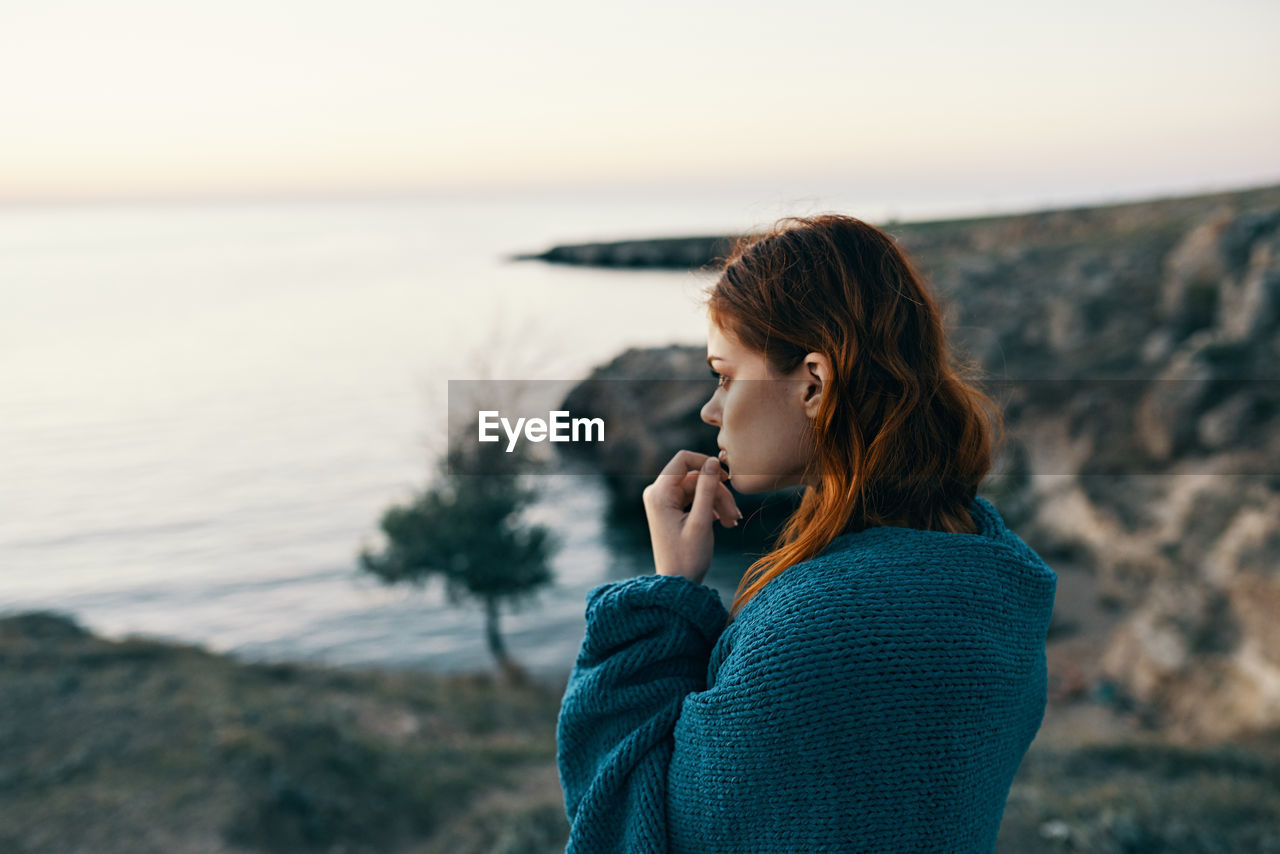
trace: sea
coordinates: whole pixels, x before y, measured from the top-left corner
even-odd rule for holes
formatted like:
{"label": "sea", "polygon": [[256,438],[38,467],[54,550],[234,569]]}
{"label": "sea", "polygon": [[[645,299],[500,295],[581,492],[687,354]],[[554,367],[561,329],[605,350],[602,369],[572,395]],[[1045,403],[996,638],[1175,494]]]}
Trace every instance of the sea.
{"label": "sea", "polygon": [[[706,319],[698,303],[709,273],[584,268],[509,259],[560,243],[746,232],[781,216],[840,210],[871,220],[913,212],[851,199],[635,192],[612,194],[487,193],[287,199],[11,204],[0,208],[0,613],[53,609],[108,637],[144,636],[193,643],[243,659],[459,672],[493,669],[480,603],[449,604],[437,580],[418,587],[386,586],[358,569],[358,551],[381,546],[380,514],[430,484],[443,443],[449,379],[578,379],[630,346],[705,345]],[[650,552],[611,545],[603,522],[604,492],[594,476],[546,475],[526,519],[551,526],[561,542],[551,562],[555,580],[530,606],[502,612],[501,630],[516,659],[538,678],[563,681],[573,663],[585,629],[585,596],[593,586],[653,570]],[[709,579],[728,605],[746,558],[720,555]],[[982,213],[960,199],[933,199],[916,205],[921,213]]]}

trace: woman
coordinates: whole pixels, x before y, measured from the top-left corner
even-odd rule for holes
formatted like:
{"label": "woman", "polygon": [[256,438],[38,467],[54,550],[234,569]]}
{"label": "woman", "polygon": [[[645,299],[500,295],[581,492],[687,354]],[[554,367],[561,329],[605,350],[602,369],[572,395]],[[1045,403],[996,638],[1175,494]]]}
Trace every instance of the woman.
{"label": "woman", "polygon": [[[657,572],[596,587],[587,594],[587,630],[564,696],[558,723],[558,761],[571,830],[568,851],[601,854],[881,851],[991,852],[1012,779],[1042,720],[1046,699],[1045,639],[1058,577],[975,491],[991,465],[993,425],[1001,420],[989,398],[963,380],[960,364],[948,353],[939,306],[888,234],[850,216],[781,219],[768,234],[741,239],[709,293],[708,359],[720,383],[701,416],[719,429],[720,458],[682,449],[643,492]],[[713,519],[732,526],[740,518],[722,461],[742,494],[804,484],[803,498],[771,550],[746,571],[729,612],[715,589],[702,585],[712,555]]]}

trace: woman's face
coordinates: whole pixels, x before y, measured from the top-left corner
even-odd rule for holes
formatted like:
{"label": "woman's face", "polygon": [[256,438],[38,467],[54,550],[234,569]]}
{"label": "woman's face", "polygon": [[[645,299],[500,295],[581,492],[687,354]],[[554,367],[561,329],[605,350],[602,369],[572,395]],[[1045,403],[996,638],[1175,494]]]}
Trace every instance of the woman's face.
{"label": "woman's face", "polygon": [[805,483],[802,471],[812,451],[804,435],[830,377],[829,360],[814,352],[789,376],[775,375],[761,353],[745,347],[734,336],[710,320],[708,327],[708,363],[720,377],[718,389],[700,411],[702,420],[719,428],[717,443],[722,450],[720,461],[729,471],[734,489],[747,495]]}

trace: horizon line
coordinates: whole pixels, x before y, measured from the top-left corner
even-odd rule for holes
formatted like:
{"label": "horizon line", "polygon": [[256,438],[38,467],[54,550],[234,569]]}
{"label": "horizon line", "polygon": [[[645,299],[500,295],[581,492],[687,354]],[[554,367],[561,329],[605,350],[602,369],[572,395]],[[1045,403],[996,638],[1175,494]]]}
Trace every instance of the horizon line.
{"label": "horizon line", "polygon": [[[573,194],[651,192],[654,185],[622,182],[617,184],[575,185],[480,185],[465,187],[445,187],[302,189],[276,191],[240,190],[225,192],[196,191],[170,194],[106,195],[55,197],[0,198],[0,212],[38,208],[163,207],[294,204],[328,204],[358,202],[411,202],[437,199],[504,198],[568,193]],[[988,203],[984,209],[969,207],[962,212],[920,219],[904,219],[897,215],[882,217],[886,223],[921,223],[1088,209],[1223,195],[1280,188],[1280,175],[1243,184],[1210,182],[1180,189],[1140,191],[1130,194],[1100,195],[1074,202],[1011,202],[1009,207]],[[814,193],[798,193],[796,198],[813,198]],[[674,184],[669,190],[680,192]],[[707,188],[708,196],[716,192]]]}

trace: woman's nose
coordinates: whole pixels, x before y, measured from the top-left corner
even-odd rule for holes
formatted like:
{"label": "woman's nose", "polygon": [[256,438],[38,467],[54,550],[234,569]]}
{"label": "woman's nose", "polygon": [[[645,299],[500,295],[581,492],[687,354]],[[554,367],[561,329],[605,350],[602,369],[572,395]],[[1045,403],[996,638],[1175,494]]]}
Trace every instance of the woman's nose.
{"label": "woman's nose", "polygon": [[720,427],[718,406],[715,406],[714,398],[706,403],[701,409],[700,416],[704,422],[713,426]]}

